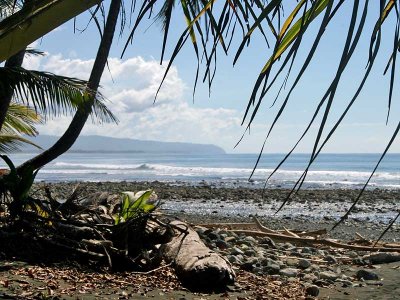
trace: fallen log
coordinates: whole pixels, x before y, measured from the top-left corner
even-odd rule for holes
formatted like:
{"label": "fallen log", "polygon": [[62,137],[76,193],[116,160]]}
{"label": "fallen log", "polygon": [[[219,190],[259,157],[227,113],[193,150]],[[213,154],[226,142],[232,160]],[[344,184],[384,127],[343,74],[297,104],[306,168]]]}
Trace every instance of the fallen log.
{"label": "fallen log", "polygon": [[377,252],[375,251],[388,252],[400,252],[400,248],[380,247],[366,246],[346,244],[330,239],[320,239],[309,237],[297,237],[280,234],[261,232],[262,231],[239,230],[228,230],[237,234],[243,234],[260,237],[268,237],[276,241],[292,242],[297,244],[314,245],[324,245],[332,247],[339,248],[354,250],[359,251],[372,251]]}
{"label": "fallen log", "polygon": [[160,248],[162,255],[167,262],[171,262],[175,269],[177,275],[184,285],[188,287],[196,290],[221,288],[234,281],[235,274],[229,262],[215,252],[209,249],[201,240],[197,233],[185,223],[180,221],[174,221],[170,223],[174,227],[175,234],[171,241]]}
{"label": "fallen log", "polygon": [[363,256],[363,260],[367,260],[368,261],[372,264],[382,264],[395,262],[399,262],[400,260],[400,253],[388,253],[382,252],[380,253],[374,253]]}

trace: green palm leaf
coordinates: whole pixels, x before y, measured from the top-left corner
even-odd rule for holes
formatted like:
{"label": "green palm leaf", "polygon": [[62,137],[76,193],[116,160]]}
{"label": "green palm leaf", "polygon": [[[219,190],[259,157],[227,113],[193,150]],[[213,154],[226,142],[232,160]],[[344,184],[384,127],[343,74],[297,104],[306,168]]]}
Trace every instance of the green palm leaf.
{"label": "green palm leaf", "polygon": [[116,122],[117,120],[110,110],[104,104],[105,100],[103,96],[99,93],[92,95],[88,89],[86,81],[57,75],[51,73],[39,71],[32,71],[21,68],[12,68],[2,67],[0,70],[0,88],[3,90],[14,89],[14,97],[23,103],[31,106],[46,117],[52,115],[69,114],[84,106],[89,101],[94,101],[94,105],[92,111],[92,115],[102,122]]}
{"label": "green palm leaf", "polygon": [[38,133],[34,125],[40,123],[41,123],[41,119],[39,115],[31,108],[24,105],[19,104],[15,103],[11,103],[7,112],[4,123],[1,130],[1,134],[21,134],[25,135],[34,136],[38,134]]}
{"label": "green palm leaf", "polygon": [[32,142],[25,138],[15,134],[11,135],[4,134],[0,134],[0,153],[6,153],[18,151],[23,144],[29,144],[34,146],[38,148],[40,148],[40,147]]}

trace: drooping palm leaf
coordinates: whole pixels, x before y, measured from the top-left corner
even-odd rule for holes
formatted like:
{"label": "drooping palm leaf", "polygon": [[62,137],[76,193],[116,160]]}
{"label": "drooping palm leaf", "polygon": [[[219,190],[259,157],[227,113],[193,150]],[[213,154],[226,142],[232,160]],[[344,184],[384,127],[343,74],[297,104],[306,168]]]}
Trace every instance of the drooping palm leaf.
{"label": "drooping palm leaf", "polygon": [[29,144],[34,146],[38,148],[40,148],[40,147],[27,139],[21,136],[14,134],[10,135],[4,134],[4,135],[0,133],[0,153],[6,153],[18,151],[23,144]]}
{"label": "drooping palm leaf", "polygon": [[19,134],[31,136],[36,136],[38,133],[34,125],[40,124],[42,120],[35,110],[27,106],[15,103],[11,103],[7,112],[6,118],[1,130],[1,134]]}
{"label": "drooping palm leaf", "polygon": [[0,87],[4,90],[10,88],[14,89],[14,95],[18,100],[27,105],[30,105],[45,116],[65,114],[69,114],[83,106],[88,101],[92,101],[93,97],[94,104],[92,113],[102,122],[115,122],[116,118],[108,108],[104,104],[104,98],[99,92],[92,96],[88,89],[86,81],[57,75],[51,73],[39,71],[32,71],[21,68],[12,68],[2,67],[0,70]]}

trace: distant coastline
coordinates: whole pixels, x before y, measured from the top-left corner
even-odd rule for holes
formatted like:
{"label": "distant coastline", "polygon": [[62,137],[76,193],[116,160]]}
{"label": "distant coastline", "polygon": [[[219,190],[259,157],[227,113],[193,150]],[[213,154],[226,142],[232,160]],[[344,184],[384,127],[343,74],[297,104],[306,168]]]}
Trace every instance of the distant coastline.
{"label": "distant coastline", "polygon": [[[210,144],[201,144],[177,142],[169,142],[131,139],[125,138],[119,138],[91,135],[86,136],[80,136],[73,146],[68,152],[71,153],[154,153],[199,154],[226,154],[225,150],[218,146]],[[31,140],[44,149],[50,148],[58,139],[58,136],[40,135]],[[38,149],[29,145],[22,149],[25,152],[38,152]]]}

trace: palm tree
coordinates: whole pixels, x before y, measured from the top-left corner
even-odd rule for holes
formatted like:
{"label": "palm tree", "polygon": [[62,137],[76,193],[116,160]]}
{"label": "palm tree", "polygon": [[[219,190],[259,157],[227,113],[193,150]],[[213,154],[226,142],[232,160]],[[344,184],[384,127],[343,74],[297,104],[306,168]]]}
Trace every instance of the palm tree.
{"label": "palm tree", "polygon": [[121,0],[111,0],[109,11],[103,34],[101,40],[93,67],[87,85],[87,100],[81,108],[77,110],[69,126],[65,132],[54,145],[47,150],[18,167],[18,171],[21,172],[28,168],[37,169],[47,164],[62,154],[69,150],[79,136],[89,116],[95,108],[96,98],[92,96],[97,92],[104,69],[106,65],[114,34],[121,6]]}
{"label": "palm tree", "polygon": [[[2,128],[5,121],[9,123],[12,116],[10,109],[13,108],[15,113],[15,104],[11,107],[9,106],[14,96],[20,103],[31,104],[36,111],[40,111],[45,116],[51,114],[56,115],[68,113],[81,108],[89,97],[89,93],[93,95],[94,114],[102,121],[114,121],[116,117],[103,105],[103,97],[98,93],[93,93],[87,86],[87,82],[73,78],[59,76],[50,73],[26,70],[21,67],[25,53],[37,55],[43,55],[38,51],[24,48],[17,53],[8,58],[4,66],[0,68],[0,133],[2,133]],[[0,3],[0,17],[2,18],[2,33],[8,32],[9,27],[3,26],[13,22],[8,19],[16,19],[15,15],[21,14],[26,14],[26,11],[35,11],[34,15],[42,15],[44,8],[41,8],[46,1],[38,3],[34,3],[30,0],[22,1],[1,0]],[[6,150],[16,142],[27,141],[20,136],[3,135],[2,139],[5,143],[2,147]],[[57,11],[58,7],[55,8],[49,4],[52,10]],[[29,111],[25,110],[28,113],[26,117],[32,117]],[[18,106],[21,109],[25,106]],[[29,134],[26,131],[21,133]],[[17,9],[17,13],[13,12]]]}

